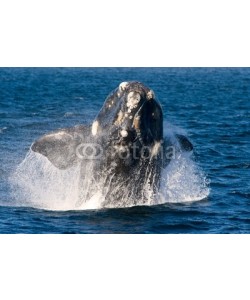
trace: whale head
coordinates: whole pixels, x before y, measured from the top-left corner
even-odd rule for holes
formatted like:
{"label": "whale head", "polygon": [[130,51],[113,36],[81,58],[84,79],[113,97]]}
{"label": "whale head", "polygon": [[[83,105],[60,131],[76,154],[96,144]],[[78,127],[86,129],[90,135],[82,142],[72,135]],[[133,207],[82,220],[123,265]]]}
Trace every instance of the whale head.
{"label": "whale head", "polygon": [[138,143],[142,146],[149,146],[162,141],[163,137],[163,114],[161,106],[157,100],[153,91],[140,82],[133,81],[131,82],[123,82],[107,97],[101,110],[92,124],[92,135],[96,137],[104,135],[109,135],[110,140],[117,145],[128,145],[132,143]]}
{"label": "whale head", "polygon": [[148,152],[155,157],[163,139],[163,115],[161,107],[156,99],[153,91],[139,82],[133,81],[131,82],[122,82],[106,99],[103,106],[93,122],[91,126],[76,126],[72,128],[61,129],[43,136],[33,143],[31,149],[35,152],[39,153],[48,158],[53,165],[60,169],[66,169],[78,162],[83,157],[78,153],[79,145],[84,147],[90,143],[99,144],[98,148],[103,147],[107,151],[105,157],[112,160],[116,158],[109,152],[111,148],[120,153],[129,153],[129,159],[122,162],[130,165],[134,163],[131,153],[132,149],[136,149],[139,158],[141,155],[141,150],[145,146],[149,148]]}

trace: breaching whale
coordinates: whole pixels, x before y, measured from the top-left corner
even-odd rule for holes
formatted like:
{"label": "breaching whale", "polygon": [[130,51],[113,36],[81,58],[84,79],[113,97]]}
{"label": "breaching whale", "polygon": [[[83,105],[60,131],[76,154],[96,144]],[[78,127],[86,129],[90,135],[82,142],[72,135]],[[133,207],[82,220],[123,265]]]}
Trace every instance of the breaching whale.
{"label": "breaching whale", "polygon": [[81,164],[81,173],[79,184],[81,191],[79,198],[79,204],[90,199],[97,189],[101,192],[104,198],[103,206],[108,206],[115,202],[123,204],[129,199],[130,203],[136,205],[138,200],[142,203],[146,193],[150,190],[153,198],[158,194],[162,170],[180,151],[192,151],[193,146],[186,136],[177,134],[173,137],[169,138],[164,137],[163,126],[163,110],[153,91],[140,82],[133,81],[131,82],[122,82],[106,99],[100,111],[90,125],[81,125],[52,132],[43,136],[32,144],[31,149],[35,152],[42,154],[57,168],[64,170],[77,164]]}

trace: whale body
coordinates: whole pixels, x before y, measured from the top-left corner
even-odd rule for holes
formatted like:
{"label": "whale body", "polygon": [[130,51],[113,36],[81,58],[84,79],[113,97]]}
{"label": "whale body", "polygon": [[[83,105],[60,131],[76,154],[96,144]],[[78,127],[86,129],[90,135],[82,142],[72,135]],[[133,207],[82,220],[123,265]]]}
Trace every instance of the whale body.
{"label": "whale body", "polygon": [[130,82],[123,82],[108,95],[100,111],[91,124],[62,129],[46,134],[33,143],[30,149],[44,156],[58,169],[64,170],[80,163],[81,173],[79,184],[80,193],[79,200],[79,205],[92,197],[97,188],[104,198],[103,206],[108,206],[115,202],[123,204],[128,200],[136,205],[137,201],[147,197],[146,193],[150,190],[153,198],[158,194],[162,171],[177,154],[182,151],[193,151],[193,146],[186,136],[177,134],[170,138],[164,137],[163,126],[163,110],[153,91],[140,82],[134,81]]}

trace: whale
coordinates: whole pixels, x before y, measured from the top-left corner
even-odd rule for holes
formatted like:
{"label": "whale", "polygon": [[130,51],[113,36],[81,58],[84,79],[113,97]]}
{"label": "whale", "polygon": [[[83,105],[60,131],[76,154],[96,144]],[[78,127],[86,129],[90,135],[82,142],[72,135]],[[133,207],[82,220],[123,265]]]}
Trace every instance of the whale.
{"label": "whale", "polygon": [[126,201],[135,206],[140,198],[140,203],[147,198],[150,190],[152,197],[157,197],[160,186],[162,171],[179,152],[189,152],[193,151],[193,146],[187,137],[181,134],[175,134],[170,137],[164,136],[163,115],[163,109],[153,90],[139,81],[121,82],[106,98],[101,109],[90,125],[79,125],[69,128],[63,128],[46,134],[36,140],[31,146],[31,150],[47,158],[53,166],[61,170],[65,170],[76,165],[80,165],[79,194],[78,206],[87,201],[95,194],[97,189],[103,196],[103,207],[111,206],[115,203],[119,206],[126,205]]}

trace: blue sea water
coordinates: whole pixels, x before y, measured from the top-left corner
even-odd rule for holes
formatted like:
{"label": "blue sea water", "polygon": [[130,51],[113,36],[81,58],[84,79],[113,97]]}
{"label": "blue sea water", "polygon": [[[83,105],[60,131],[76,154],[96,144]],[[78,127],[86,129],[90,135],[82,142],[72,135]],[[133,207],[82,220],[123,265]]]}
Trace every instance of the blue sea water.
{"label": "blue sea water", "polygon": [[[0,75],[0,233],[250,233],[250,163],[249,159],[250,123],[250,68],[1,68]],[[153,89],[162,105],[166,122],[185,131],[194,145],[194,163],[202,172],[207,191],[203,197],[188,199],[189,189],[193,188],[193,177],[185,173],[185,182],[180,181],[180,185],[185,184],[186,190],[183,194],[183,199],[174,200],[158,205],[120,208],[77,210],[70,210],[54,209],[56,205],[51,204],[52,209],[27,204],[16,190],[16,186],[13,182],[13,176],[21,181],[20,170],[33,189],[33,194],[26,197],[36,197],[34,203],[45,195],[45,191],[41,189],[34,180],[36,164],[27,154],[33,141],[43,134],[55,129],[90,123],[99,111],[105,98],[121,81],[138,80]],[[14,176],[19,168],[19,177]],[[57,185],[57,181],[49,184]]]}

